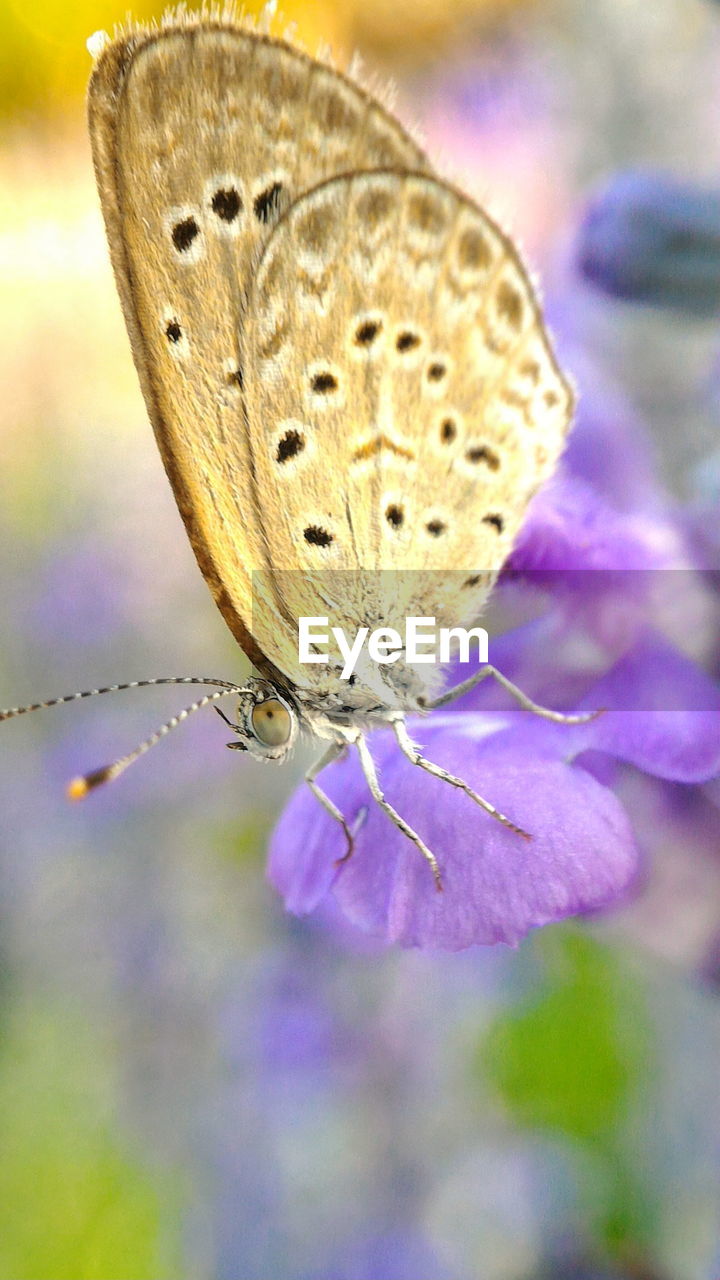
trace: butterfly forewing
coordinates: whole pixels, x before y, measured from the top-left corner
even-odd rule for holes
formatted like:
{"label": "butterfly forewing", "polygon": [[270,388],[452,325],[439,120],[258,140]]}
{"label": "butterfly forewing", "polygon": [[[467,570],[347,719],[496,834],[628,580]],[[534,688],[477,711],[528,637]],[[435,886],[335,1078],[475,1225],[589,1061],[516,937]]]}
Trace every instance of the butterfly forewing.
{"label": "butterfly forewing", "polygon": [[[233,633],[260,668],[272,667],[250,631],[252,570],[273,563],[266,493],[253,476],[250,437],[262,428],[246,416],[243,397],[249,374],[243,364],[243,329],[251,279],[262,248],[282,212],[302,193],[337,172],[384,167],[425,168],[426,158],[400,125],[354,83],[295,49],[244,27],[186,18],[159,32],[133,30],[106,48],[96,66],[89,90],[89,117],[96,173],[115,272],[143,391],[169,477],[202,570]],[[270,343],[289,336],[282,321]],[[303,346],[300,330],[292,339]]]}
{"label": "butterfly forewing", "polygon": [[[249,446],[273,573],[257,592],[274,595],[272,644],[278,665],[295,682],[323,682],[327,672],[297,663],[297,617],[328,613],[324,605],[340,602],[347,627],[399,625],[407,614],[434,615],[441,624],[457,625],[475,618],[523,520],[529,500],[556,465],[570,420],[571,395],[555,364],[527,276],[511,244],[481,210],[444,183],[419,173],[377,172],[335,178],[296,200],[281,218],[266,247],[251,291],[244,339]],[[271,643],[258,619],[259,642]]]}

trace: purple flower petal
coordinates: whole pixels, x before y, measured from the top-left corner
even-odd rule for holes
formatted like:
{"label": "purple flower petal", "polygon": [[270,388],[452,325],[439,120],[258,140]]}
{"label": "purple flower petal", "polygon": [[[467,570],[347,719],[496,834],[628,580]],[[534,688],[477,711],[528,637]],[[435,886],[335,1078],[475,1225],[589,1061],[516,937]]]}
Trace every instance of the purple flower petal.
{"label": "purple flower petal", "polygon": [[661,778],[687,783],[703,783],[720,772],[720,688],[693,663],[658,636],[648,632],[583,699],[583,704],[615,708],[578,731],[591,740],[592,748],[607,752]]}
{"label": "purple flower petal", "polygon": [[569,474],[560,473],[534,498],[507,567],[512,572],[531,574],[534,580],[544,574],[556,575],[560,572],[567,573],[567,586],[570,590],[579,572],[659,569],[677,561],[680,539],[669,521],[643,514],[620,513],[606,501],[586,482]]}
{"label": "purple flower petal", "polygon": [[[648,630],[600,679],[593,675],[592,667],[572,669],[568,652],[559,657],[560,649],[552,644],[553,634],[544,619],[501,637],[491,648],[491,657],[500,670],[543,705],[580,711],[606,708],[605,714],[580,726],[555,725],[526,713],[522,727],[518,726],[528,752],[553,750],[563,759],[574,759],[585,750],[605,752],[659,778],[687,783],[702,783],[720,773],[720,688],[696,665],[656,633]],[[465,696],[460,705],[462,710],[512,706],[511,698],[490,681]],[[456,668],[452,678],[460,680],[467,674],[467,668]],[[574,700],[568,696],[570,689],[578,695]]]}
{"label": "purple flower petal", "polygon": [[522,735],[501,733],[505,720],[495,725],[485,717],[454,715],[418,726],[428,757],[462,778],[532,835],[530,842],[507,830],[447,783],[430,777],[401,756],[389,733],[374,736],[372,745],[387,796],[434,850],[440,864],[445,889],[439,894],[426,861],[371,800],[354,755],[327,770],[322,784],[351,822],[365,814],[352,857],[337,869],[334,864],[344,851],[342,833],[306,790],[297,791],[283,815],[272,839],[269,874],[291,910],[302,913],[312,910],[330,889],[352,923],[395,944],[455,950],[479,943],[516,943],[533,927],[608,905],[627,889],[637,867],[637,851],[628,821],[618,799],[584,770],[546,753],[525,751]]}
{"label": "purple flower petal", "polygon": [[[352,823],[360,822],[353,858],[337,867],[345,849],[342,833],[305,789],[295,793],[272,840],[269,875],[291,910],[305,914],[329,897],[355,927],[401,945],[459,949],[476,943],[517,942],[532,927],[606,905],[628,889],[638,862],[627,816],[599,770],[588,771],[598,754],[622,760],[659,778],[699,784],[720,773],[720,689],[691,662],[660,637],[650,631],[599,680],[586,670],[580,707],[610,709],[585,725],[561,726],[519,710],[488,712],[488,706],[507,696],[489,682],[466,696],[460,710],[413,724],[427,756],[461,778],[533,836],[528,843],[476,808],[468,797],[410,764],[401,754],[389,733],[374,735],[373,748],[387,797],[435,852],[442,870],[444,892],[437,894],[427,862],[372,801],[355,755],[325,771],[322,785]],[[558,653],[532,644],[543,638],[546,619],[500,641],[501,667],[512,678],[528,666],[536,677],[553,673]],[[588,753],[588,769],[578,759]]]}
{"label": "purple flower petal", "polygon": [[537,495],[499,582],[500,600],[513,607],[519,587],[527,586],[551,597],[563,614],[563,626],[581,627],[608,656],[622,654],[649,622],[671,635],[679,633],[679,617],[691,619],[697,635],[715,626],[708,587],[697,572],[690,540],[675,520],[659,505],[651,511],[629,513],[618,510],[584,481],[567,473],[559,475]]}
{"label": "purple flower petal", "polygon": [[646,428],[604,368],[600,370],[577,340],[578,328],[584,328],[578,313],[578,299],[571,293],[557,322],[561,364],[569,369],[581,391],[574,424],[563,460],[565,471],[588,484],[618,512],[663,512],[670,500],[659,482],[653,446]]}

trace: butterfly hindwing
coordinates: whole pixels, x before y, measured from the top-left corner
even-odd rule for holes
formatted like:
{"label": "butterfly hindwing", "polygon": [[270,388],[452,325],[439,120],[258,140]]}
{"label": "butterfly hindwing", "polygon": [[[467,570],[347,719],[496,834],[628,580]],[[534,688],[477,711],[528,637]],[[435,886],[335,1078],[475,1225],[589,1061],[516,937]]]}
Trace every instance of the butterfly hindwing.
{"label": "butterfly hindwing", "polygon": [[459,624],[474,619],[512,545],[533,494],[554,468],[571,418],[571,394],[555,363],[528,278],[511,243],[479,208],[447,185],[427,175],[387,171],[331,179],[295,201],[272,232],[254,280],[244,337],[249,448],[261,506],[269,570],[263,590],[274,593],[274,649],[280,667],[296,682],[321,682],[323,668],[298,667],[296,619],[328,612],[321,605],[340,601],[349,625],[396,626],[406,614],[435,614],[439,623]]}

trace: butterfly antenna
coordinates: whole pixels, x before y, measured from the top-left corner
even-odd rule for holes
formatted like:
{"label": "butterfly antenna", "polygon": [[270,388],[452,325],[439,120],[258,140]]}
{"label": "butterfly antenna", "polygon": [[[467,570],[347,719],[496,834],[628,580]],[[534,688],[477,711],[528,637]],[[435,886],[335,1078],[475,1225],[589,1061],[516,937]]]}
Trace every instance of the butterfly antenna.
{"label": "butterfly antenna", "polygon": [[197,677],[185,677],[150,678],[79,692],[49,700],[24,706],[0,710],[0,722],[17,716],[86,698],[108,693],[138,688],[171,684],[210,685],[229,693],[241,691],[239,687],[229,682],[215,678]]}
{"label": "butterfly antenna", "polygon": [[[76,800],[84,798],[91,791],[118,777],[135,761],[159,742],[172,730],[180,725],[192,714],[228,695],[240,691],[236,686],[230,685],[203,696],[171,718],[157,729],[130,753],[117,759],[111,764],[75,778],[69,784],[67,790],[68,799]],[[181,681],[190,684],[191,680]]]}

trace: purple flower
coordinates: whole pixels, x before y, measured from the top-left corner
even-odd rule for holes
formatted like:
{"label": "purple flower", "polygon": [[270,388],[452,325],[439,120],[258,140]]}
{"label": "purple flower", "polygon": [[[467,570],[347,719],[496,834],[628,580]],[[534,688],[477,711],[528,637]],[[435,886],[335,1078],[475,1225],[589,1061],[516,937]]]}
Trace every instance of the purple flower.
{"label": "purple flower", "polygon": [[555,643],[565,646],[568,625],[578,626],[609,656],[619,656],[649,620],[662,629],[672,625],[681,592],[687,615],[703,606],[696,599],[703,592],[677,524],[664,509],[622,511],[598,493],[589,482],[567,471],[561,473],[535,498],[514,549],[501,576],[500,590],[516,585],[542,593],[562,608],[557,620]]}
{"label": "purple flower", "polygon": [[598,493],[594,485],[566,470],[561,472],[535,497],[506,569],[520,573],[572,574],[587,571],[622,572],[667,568],[678,563],[681,553],[678,531],[664,514],[641,511],[623,512]]}
{"label": "purple flower", "polygon": [[614,176],[607,188],[592,200],[581,228],[577,254],[579,269],[586,278],[607,293],[620,299],[674,308],[697,318],[715,315],[720,311],[720,191],[701,188],[659,173],[631,172]]}
{"label": "purple flower", "polygon": [[689,662],[650,637],[588,691],[580,705],[636,706],[645,686],[671,690],[695,709],[614,710],[582,726],[558,726],[517,711],[493,714],[464,710],[410,725],[429,757],[462,777],[533,835],[528,843],[476,809],[469,800],[444,783],[429,778],[399,755],[389,735],[377,734],[371,742],[389,799],[413,822],[440,859],[445,890],[438,894],[425,861],[368,798],[363,777],[353,757],[327,770],[326,791],[352,821],[367,811],[352,858],[337,868],[343,849],[342,836],[305,791],[297,791],[280,821],[271,847],[270,876],[291,911],[310,912],[330,893],[354,925],[401,945],[458,949],[477,943],[516,943],[533,927],[609,905],[629,890],[639,863],[629,818],[612,790],[590,771],[598,752],[660,777],[689,783],[704,781],[720,769],[720,691]]}
{"label": "purple flower", "polygon": [[368,798],[364,780],[353,758],[329,769],[324,780],[329,795],[353,821],[365,810],[366,818],[350,861],[338,868],[335,861],[343,854],[342,836],[304,791],[295,794],[281,820],[271,848],[270,876],[292,911],[310,912],[330,891],[354,924],[400,945],[460,949],[474,943],[517,942],[532,927],[610,903],[626,889],[636,871],[637,857],[629,822],[614,795],[583,769],[567,762],[553,741],[528,753],[516,712],[505,718],[455,714],[411,728],[422,741],[428,757],[460,775],[533,834],[532,842],[525,841],[489,817],[444,783],[428,777],[401,756],[388,736],[375,736],[372,746],[388,799],[410,819],[439,858],[445,888],[438,894],[430,870],[417,851]]}
{"label": "purple flower", "polygon": [[[272,840],[269,875],[291,910],[302,915],[330,901],[352,924],[389,943],[456,950],[476,943],[517,943],[532,927],[606,907],[629,893],[638,869],[638,853],[629,818],[611,787],[621,762],[657,778],[688,784],[704,782],[720,771],[720,689],[647,622],[662,620],[651,589],[658,575],[670,575],[676,601],[680,586],[694,577],[676,526],[660,502],[647,504],[646,514],[617,511],[584,480],[569,475],[557,480],[537,501],[505,574],[511,591],[533,582],[552,602],[547,615],[492,642],[491,657],[500,670],[537,701],[566,710],[610,710],[581,726],[557,725],[514,708],[494,682],[488,680],[449,711],[409,725],[426,756],[462,778],[533,836],[529,843],[501,826],[448,784],[429,777],[401,756],[390,734],[373,735],[372,748],[388,799],[416,828],[440,861],[444,891],[437,893],[427,863],[373,803],[354,755],[328,768],[322,784],[350,822],[361,824],[352,858],[338,867],[344,849],[342,834],[304,787],[294,795]],[[448,684],[459,682],[468,672],[457,668]]]}

